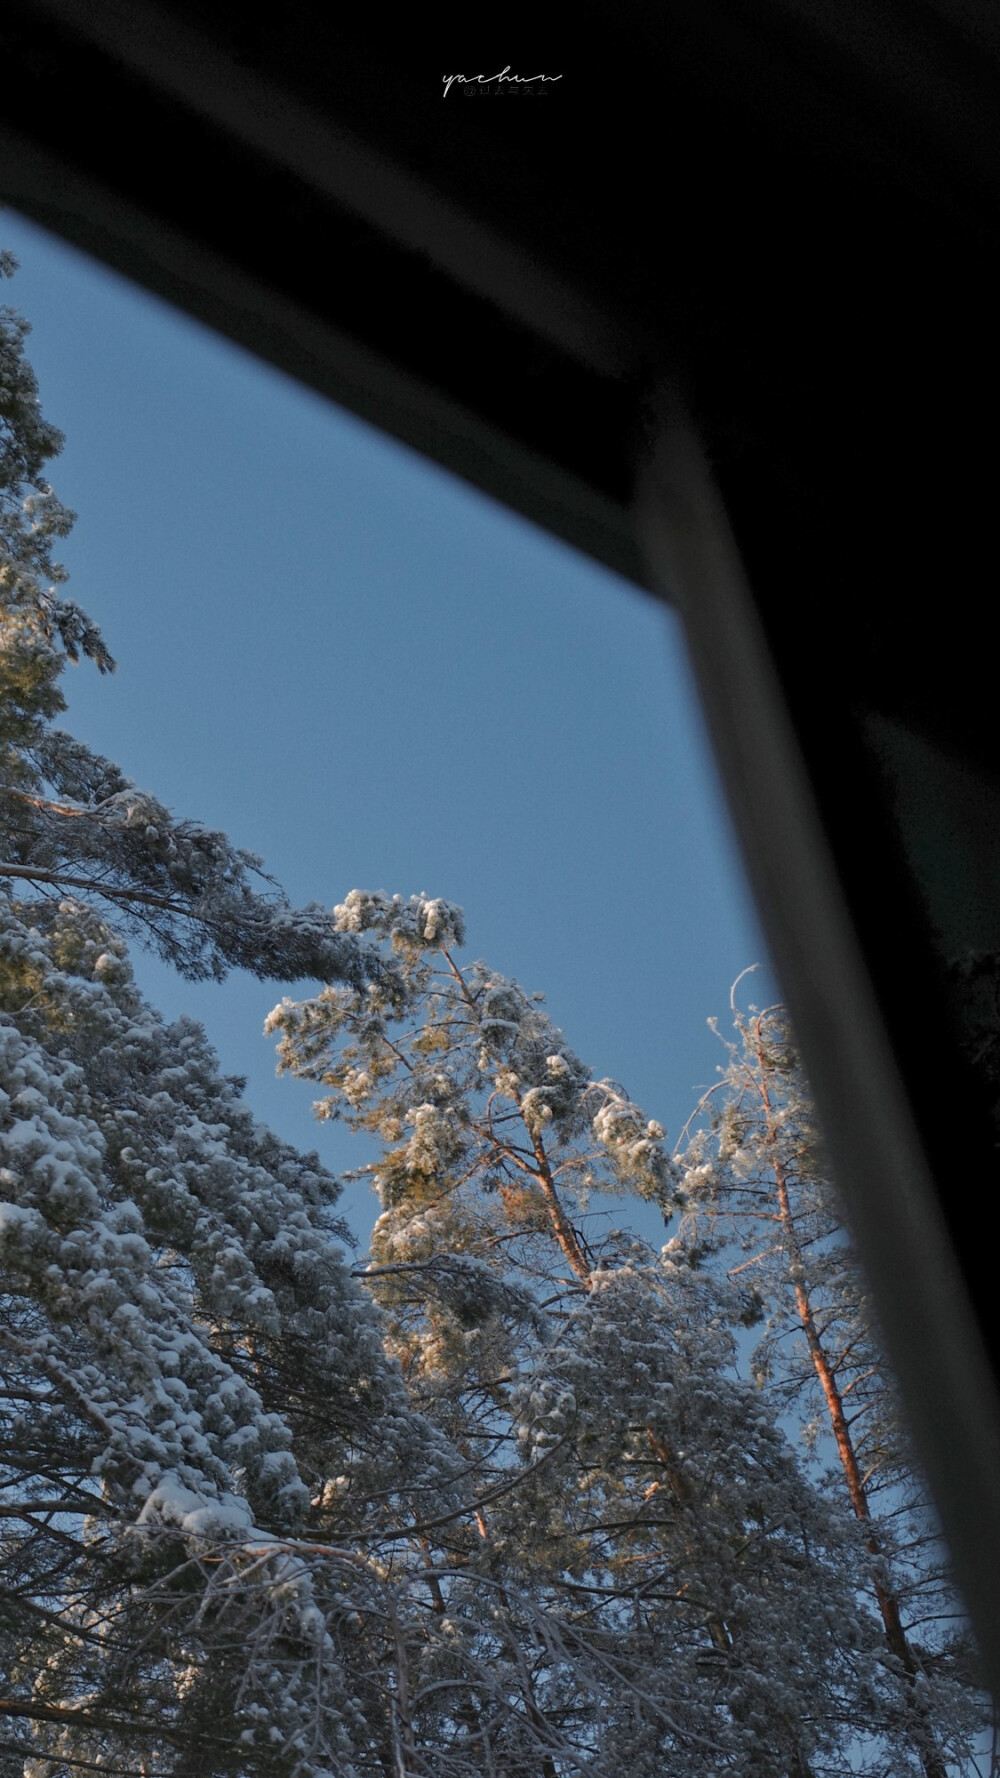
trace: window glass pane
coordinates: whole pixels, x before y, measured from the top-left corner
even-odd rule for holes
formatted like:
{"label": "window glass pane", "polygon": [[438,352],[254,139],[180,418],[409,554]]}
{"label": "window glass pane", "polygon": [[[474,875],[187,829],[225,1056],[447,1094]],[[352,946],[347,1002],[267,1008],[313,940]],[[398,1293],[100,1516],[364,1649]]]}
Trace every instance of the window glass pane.
{"label": "window glass pane", "polygon": [[[45,499],[21,516],[18,494],[40,474],[13,452],[32,425],[14,330],[5,334],[5,606],[3,1073],[0,1335],[5,1343],[0,1646],[11,1675],[10,1771],[138,1760],[148,1774],[185,1771],[196,1747],[220,1774],[324,1778],[333,1770],[422,1778],[679,1772],[743,1778],[996,1772],[985,1702],[923,1483],[916,1469],[728,829],[674,616],[521,521],[8,214],[2,238],[22,262],[9,298],[28,316],[44,411],[68,434],[52,480],[79,518],[70,537]],[[88,652],[88,634],[38,579],[48,523],[74,595],[103,629],[120,671],[68,666],[64,719],[49,696],[61,653]],[[221,1074],[245,1076],[248,1105],[315,1167],[253,1130]],[[262,856],[278,893],[193,821]],[[283,1078],[260,1027],[282,993]],[[293,933],[330,971],[283,972]],[[154,939],[125,956],[98,917]],[[84,747],[51,738],[54,715]],[[142,800],[95,753],[159,801]]]}

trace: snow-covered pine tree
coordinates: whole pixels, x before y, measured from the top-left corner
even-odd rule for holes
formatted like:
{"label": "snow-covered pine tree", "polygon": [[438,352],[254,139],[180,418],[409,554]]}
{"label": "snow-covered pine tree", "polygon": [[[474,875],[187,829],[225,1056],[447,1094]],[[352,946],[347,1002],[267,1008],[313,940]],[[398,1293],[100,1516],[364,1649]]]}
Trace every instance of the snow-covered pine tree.
{"label": "snow-covered pine tree", "polygon": [[943,1778],[950,1773],[996,1773],[996,1754],[983,1756],[991,1715],[927,1490],[906,1433],[895,1383],[882,1349],[872,1299],[851,1242],[818,1131],[815,1111],[783,1007],[741,1010],[733,990],[734,1034],[719,1081],[703,1101],[681,1164],[687,1240],[714,1252],[713,1265],[727,1270],[744,1295],[746,1319],[764,1323],[752,1360],[759,1387],[787,1424],[796,1422],[829,1494],[840,1499],[855,1521],[861,1581],[877,1610],[883,1644],[868,1730],[894,1773]]}
{"label": "snow-covered pine tree", "polygon": [[[876,1624],[858,1596],[851,1531],[806,1479],[765,1398],[733,1376],[732,1289],[695,1269],[677,1240],[658,1252],[624,1234],[588,1235],[587,1202],[592,1193],[634,1193],[671,1216],[679,1189],[660,1126],[647,1120],[616,1081],[595,1081],[533,997],[479,962],[462,967],[455,956],[464,939],[461,911],[442,901],[353,892],[335,913],[342,931],[380,939],[402,976],[404,996],[389,1005],[376,988],[336,986],[303,1003],[283,1002],[268,1022],[280,1036],[281,1064],[324,1090],[318,1109],[377,1139],[380,1155],[366,1169],[382,1201],[366,1279],[388,1315],[415,1406],[441,1427],[467,1460],[482,1504],[475,1525],[456,1522],[439,1557],[440,1608],[473,1658],[501,1626],[529,1669],[535,1710],[570,1739],[584,1770],[800,1778],[853,1771],[871,1707]],[[546,1770],[570,1771],[564,1755]]]}
{"label": "snow-covered pine tree", "polygon": [[[221,976],[235,965],[266,979],[359,980],[380,962],[371,950],[336,932],[321,905],[295,911],[262,869],[260,859],[192,820],[175,818],[155,797],[134,787],[118,767],[52,725],[65,706],[59,682],[67,662],[87,657],[104,673],[115,665],[97,627],[76,604],[59,593],[67,575],[52,553],[72,527],[73,515],[55,497],[44,473],[63,438],[42,416],[36,380],[24,352],[28,324],[8,307],[0,310],[0,706],[0,882],[38,899],[72,898],[112,913],[116,924],[153,945],[187,977]],[[0,254],[0,278],[10,275],[15,262]]]}
{"label": "snow-covered pine tree", "polygon": [[[397,1365],[384,1351],[378,1312],[350,1274],[335,1208],[339,1187],[313,1156],[299,1156],[253,1121],[195,1023],[165,1024],[140,997],[120,932],[138,933],[190,976],[221,975],[234,964],[274,978],[364,983],[387,1008],[401,988],[375,947],[340,931],[320,907],[293,911],[249,856],[134,789],[118,769],[54,728],[67,659],[113,665],[95,626],[58,591],[64,577],[51,552],[72,523],[43,474],[61,439],[43,418],[18,316],[0,314],[0,1590],[0,1766],[5,1778],[65,1778],[89,1770],[163,1778],[474,1778],[501,1765],[506,1778],[534,1778],[565,1738],[536,1708],[522,1645],[505,1625],[470,1653],[442,1614],[431,1528],[474,1519],[478,1501],[469,1464],[410,1402]],[[529,1635],[543,1614],[522,1611]]]}
{"label": "snow-covered pine tree", "polygon": [[[521,1778],[668,1773],[723,1778],[827,1778],[921,1756],[912,1696],[956,1681],[957,1659],[906,1679],[874,1654],[879,1618],[862,1603],[857,1543],[800,1470],[767,1402],[731,1375],[731,1295],[676,1241],[659,1254],[626,1237],[587,1237],[586,1192],[624,1189],[671,1210],[678,1187],[659,1132],[612,1082],[594,1082],[534,1002],[481,965],[461,971],[450,954],[460,919],[446,904],[351,896],[337,916],[289,907],[252,858],[135,790],[115,767],[53,728],[66,660],[113,664],[93,624],[61,594],[52,551],[71,523],[43,476],[60,439],[42,418],[19,319],[3,310],[0,320],[0,1200],[0,1772],[62,1778],[91,1769],[156,1778]],[[255,1124],[194,1023],[164,1024],[141,1000],[119,933],[139,934],[192,977],[244,966],[263,976],[333,983],[313,1003],[279,1012],[289,1060],[384,1146],[376,1172],[385,1205],[367,1278],[392,1331],[353,1280],[342,1253],[336,1181]],[[949,1741],[934,1718],[933,1756],[957,1761],[967,1744],[953,1709]]]}
{"label": "snow-covered pine tree", "polygon": [[[30,928],[17,909],[4,909],[0,942],[0,1198],[0,1350],[3,1354],[3,1714],[24,1729],[33,1760],[146,1759],[149,1771],[331,1772],[385,1728],[384,1713],[346,1672],[335,1634],[344,1563],[296,1558],[301,1541],[344,1539],[349,1575],[367,1585],[359,1540],[381,1525],[369,1502],[381,1490],[393,1522],[450,1498],[440,1442],[420,1430],[337,1243],[336,1186],[311,1157],[300,1158],[254,1123],[193,1023],[165,1026],[138,996],[119,945],[96,916],[69,904]],[[339,1475],[344,1496],[339,1513],[312,1505]],[[300,1352],[308,1355],[297,1397],[281,1380]]]}
{"label": "snow-covered pine tree", "polygon": [[[116,927],[137,931],[190,976],[220,975],[234,963],[263,976],[358,980],[385,973],[374,952],[337,932],[319,907],[296,913],[259,872],[256,860],[192,822],[177,821],[109,764],[52,726],[65,705],[58,682],[68,659],[114,665],[94,624],[58,591],[66,577],[52,553],[73,522],[44,477],[62,439],[42,416],[22,319],[3,308],[0,318],[0,1414],[0,1755],[9,1771],[133,1770],[185,1773],[342,1773],[393,1753],[386,1564],[374,1553],[382,1531],[451,1504],[449,1453],[410,1410],[395,1367],[385,1359],[375,1313],[350,1276],[333,1207],[339,1188],[313,1157],[299,1157],[253,1122],[195,1024],[164,1025],[138,995]],[[304,1537],[322,1550],[296,1554]]]}

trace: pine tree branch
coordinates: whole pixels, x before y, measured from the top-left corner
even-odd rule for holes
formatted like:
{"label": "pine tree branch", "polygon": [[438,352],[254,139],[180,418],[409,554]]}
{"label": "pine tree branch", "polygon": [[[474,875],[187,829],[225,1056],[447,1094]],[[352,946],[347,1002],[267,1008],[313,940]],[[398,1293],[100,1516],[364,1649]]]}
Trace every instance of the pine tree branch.
{"label": "pine tree branch", "polygon": [[126,902],[136,902],[207,924],[218,924],[205,915],[195,915],[182,904],[151,892],[132,888],[118,887],[88,878],[82,878],[33,866],[24,866],[0,860],[0,877],[16,878],[50,884],[59,889],[69,888]]}
{"label": "pine tree branch", "polygon": [[106,1761],[92,1761],[62,1753],[49,1754],[32,1744],[15,1742],[0,1738],[0,1752],[13,1754],[26,1762],[40,1762],[54,1766],[66,1766],[76,1769],[100,1772],[103,1778],[149,1778],[149,1769],[109,1765]]}

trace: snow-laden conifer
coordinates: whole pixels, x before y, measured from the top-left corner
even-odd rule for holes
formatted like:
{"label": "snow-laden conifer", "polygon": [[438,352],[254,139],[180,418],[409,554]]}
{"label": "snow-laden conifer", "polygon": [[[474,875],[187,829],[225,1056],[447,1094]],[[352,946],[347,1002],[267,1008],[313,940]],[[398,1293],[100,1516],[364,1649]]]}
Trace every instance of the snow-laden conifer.
{"label": "snow-laden conifer", "polygon": [[[350,903],[335,921],[319,908],[295,912],[224,837],[173,816],[111,763],[54,728],[67,660],[113,663],[93,624],[59,592],[64,578],[51,553],[71,522],[43,478],[59,436],[42,420],[19,321],[6,312],[0,332],[0,903],[0,1617],[0,1757],[6,1777],[98,1770],[156,1778],[456,1778],[609,1775],[628,1740],[664,1745],[660,1694],[648,1732],[635,1656],[514,1550],[508,1564],[492,1518],[547,1469],[553,1450],[519,1453],[513,1404],[519,1350],[549,1335],[536,1278],[491,1264],[471,1241],[396,1265],[385,1229],[385,1277],[421,1276],[442,1340],[439,1361],[417,1366],[397,1328],[387,1354],[382,1319],[344,1260],[334,1180],[254,1123],[195,1023],[161,1021],[135,989],[121,934],[136,932],[193,977],[241,964],[264,976],[318,978],[385,1027],[415,989],[404,977],[432,944],[459,940],[460,919],[445,903]],[[656,1200],[671,1189],[660,1137],[612,1083],[593,1083],[542,1016],[530,1020],[515,985],[489,979],[481,1058],[502,1058],[538,1155],[556,1130],[582,1168],[591,1150],[604,1183],[632,1178]],[[460,1090],[431,1077],[405,1109],[409,1175],[429,1185],[461,1139]],[[449,1391],[446,1346],[461,1334],[480,1371],[471,1391]],[[583,1291],[587,1260],[569,1220],[556,1250]],[[543,1172],[534,1186],[550,1209],[562,1199]],[[361,1068],[344,1085],[359,1105],[367,1092]],[[383,920],[391,920],[397,956],[379,949]],[[477,1389],[484,1406],[478,1426],[466,1410]],[[683,1758],[696,1742],[683,1712]]]}
{"label": "snow-laden conifer", "polygon": [[977,1772],[990,1712],[926,1486],[906,1431],[895,1381],[884,1357],[874,1306],[845,1223],[817,1126],[816,1114],[783,1007],[741,1010],[733,992],[734,1033],[717,1086],[705,1097],[681,1164],[687,1240],[714,1251],[714,1268],[729,1272],[742,1297],[744,1320],[762,1326],[750,1361],[760,1390],[788,1422],[796,1422],[823,1488],[854,1521],[858,1583],[874,1605],[883,1640],[868,1729],[896,1772],[943,1778],[949,1772]]}
{"label": "snow-laden conifer", "polygon": [[[253,854],[193,820],[175,817],[155,797],[133,785],[118,767],[52,725],[66,705],[59,682],[66,665],[86,657],[105,673],[115,664],[96,625],[60,591],[68,577],[53,553],[72,526],[74,516],[55,497],[45,475],[47,463],[61,449],[62,435],[42,418],[36,379],[24,353],[28,325],[7,307],[0,308],[0,880],[22,895],[54,901],[68,895],[113,912],[116,924],[149,942],[188,977],[222,976],[235,965],[264,978],[360,981],[377,962],[369,948],[350,935],[335,932],[328,913],[319,904],[294,910]],[[9,254],[0,258],[0,280],[14,269]]]}
{"label": "snow-laden conifer", "polygon": [[[114,665],[96,627],[65,597],[53,551],[72,523],[43,476],[60,438],[42,417],[18,317],[0,318],[0,1770],[5,1778],[64,1778],[87,1769],[168,1778],[612,1778],[838,1778],[965,1771],[979,1704],[959,1640],[916,1621],[916,1593],[939,1621],[948,1601],[899,1445],[868,1315],[838,1234],[798,1222],[800,1248],[827,1263],[810,1300],[852,1337],[830,1372],[867,1424],[851,1435],[859,1462],[882,1461],[890,1507],[862,1523],[799,1462],[775,1415],[803,1397],[777,1322],[763,1390],[737,1378],[732,1326],[752,1302],[713,1233],[737,1202],[722,1177],[774,1191],[778,1135],[813,1153],[789,1095],[764,1132],[744,1072],[720,1152],[691,1150],[679,1172],[658,1126],[614,1080],[594,1080],[537,999],[483,964],[458,965],[465,921],[450,902],[354,893],[334,912],[291,909],[251,854],[169,810],[54,725],[67,660]],[[382,1206],[369,1264],[348,1262],[336,1180],[257,1124],[193,1021],[162,1022],[135,988],[121,933],[137,934],[194,978],[238,965],[280,980],[313,976],[322,991],[273,1015],[286,1066],[320,1083],[322,1115],[345,1117],[379,1152],[367,1169]],[[679,1202],[717,1219],[656,1251],[621,1229],[598,1235],[587,1208],[595,1194],[639,1197],[669,1219]],[[903,1645],[887,1640],[886,1601],[898,1611]],[[802,1254],[790,1273],[799,1322]],[[905,1546],[902,1502],[919,1532]]]}
{"label": "snow-laden conifer", "polygon": [[471,1660],[485,1646],[495,1676],[507,1645],[521,1642],[538,1718],[553,1732],[549,1771],[581,1770],[804,1776],[852,1772],[873,1701],[871,1670],[878,1658],[877,1621],[857,1589],[852,1528],[805,1477],[766,1399],[734,1375],[736,1292],[693,1267],[694,1251],[676,1240],[659,1253],[621,1231],[595,1235],[587,1208],[595,1193],[636,1194],[670,1217],[681,1194],[662,1128],[638,1109],[618,1082],[594,1079],[537,1000],[482,963],[458,963],[465,925],[458,909],[436,900],[353,892],[335,912],[343,929],[378,937],[402,973],[403,994],[389,1004],[375,986],[333,988],[272,1013],[282,1064],[320,1087],[319,1115],[339,1117],[379,1142],[378,1158],[363,1169],[382,1201],[365,1278],[388,1314],[413,1401],[445,1430],[479,1480],[476,1522],[455,1523],[438,1583],[441,1609]]}
{"label": "snow-laden conifer", "polygon": [[48,1748],[47,1723],[57,1723],[68,1751],[100,1748],[115,1728],[146,1743],[157,1770],[182,1770],[192,1744],[207,1735],[216,1771],[235,1770],[231,1742],[244,1736],[251,1771],[337,1772],[387,1730],[368,1655],[352,1675],[329,1625],[339,1616],[344,1567],[384,1616],[384,1579],[374,1552],[384,1534],[453,1505],[456,1458],[410,1408],[397,1371],[384,1355],[376,1313],[349,1274],[334,1206],[339,1188],[313,1157],[301,1157],[254,1122],[192,1021],[166,1026],[138,996],[119,943],[91,912],[66,904],[29,927],[17,906],[0,913],[0,1343],[4,1356],[2,1511],[10,1710]]}
{"label": "snow-laden conifer", "polygon": [[335,1206],[339,1188],[313,1156],[301,1156],[256,1124],[195,1023],[166,1024],[141,1000],[128,965],[120,928],[138,930],[189,975],[220,974],[235,962],[264,975],[393,983],[375,954],[318,908],[296,912],[222,836],[176,819],[108,762],[53,728],[67,660],[114,664],[94,625],[60,593],[65,578],[52,553],[72,523],[43,476],[60,436],[41,417],[36,382],[23,352],[27,326],[8,310],[0,312],[0,1297],[0,1756],[5,1774],[106,1770],[225,1778],[338,1778],[391,1767],[399,1737],[393,1612],[414,1587],[399,1552],[401,1527],[454,1509],[461,1459],[411,1407],[370,1303],[350,1274]]}

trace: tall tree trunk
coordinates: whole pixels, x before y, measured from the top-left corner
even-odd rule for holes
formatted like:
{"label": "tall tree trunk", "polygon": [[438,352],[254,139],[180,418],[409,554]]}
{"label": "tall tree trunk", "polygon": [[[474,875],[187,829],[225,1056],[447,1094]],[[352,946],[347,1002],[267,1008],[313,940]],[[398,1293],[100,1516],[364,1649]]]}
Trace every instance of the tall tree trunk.
{"label": "tall tree trunk", "polygon": [[773,1104],[766,1081],[766,1064],[759,1024],[756,1031],[757,1045],[758,1088],[766,1119],[766,1140],[771,1156],[779,1218],[799,1319],[826,1406],[852,1510],[865,1532],[865,1546],[874,1560],[872,1583],[887,1646],[903,1668],[909,1690],[914,1740],[926,1778],[947,1778],[947,1770],[925,1707],[915,1692],[920,1665],[905,1632],[898,1598],[890,1583],[882,1545],[872,1517],[868,1493],[845,1410],[835,1368],[825,1348],[806,1281],[807,1276],[791,1203],[787,1170],[780,1156]]}

